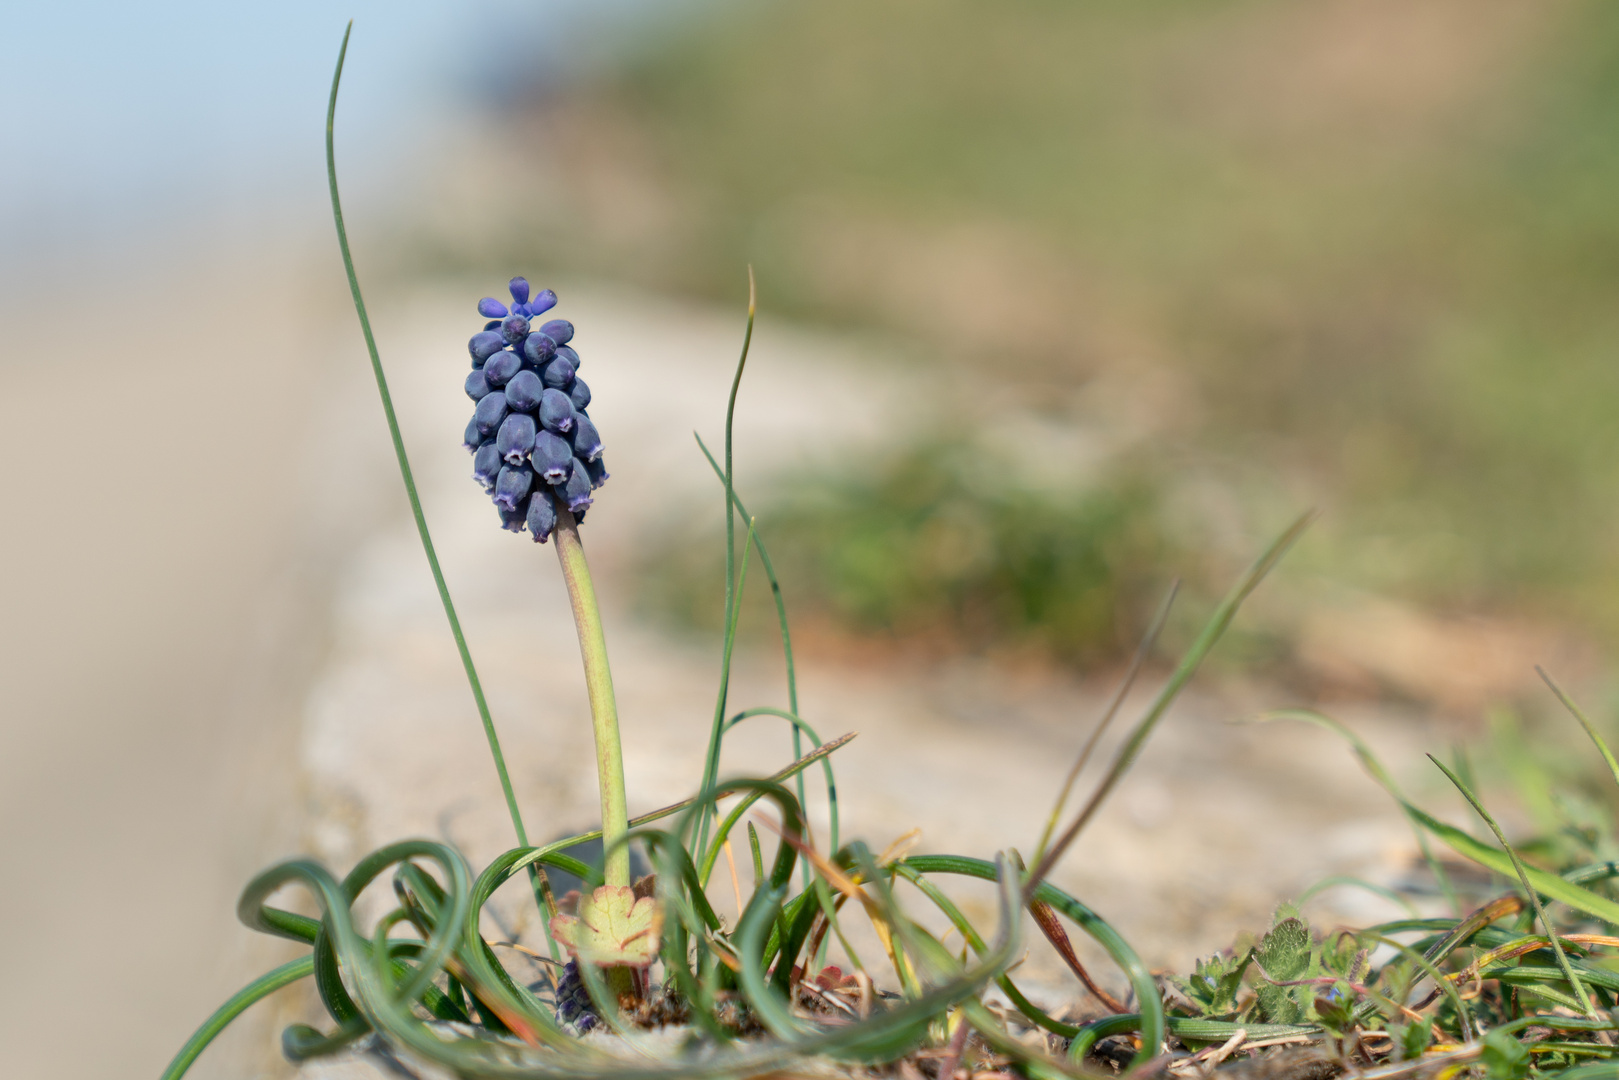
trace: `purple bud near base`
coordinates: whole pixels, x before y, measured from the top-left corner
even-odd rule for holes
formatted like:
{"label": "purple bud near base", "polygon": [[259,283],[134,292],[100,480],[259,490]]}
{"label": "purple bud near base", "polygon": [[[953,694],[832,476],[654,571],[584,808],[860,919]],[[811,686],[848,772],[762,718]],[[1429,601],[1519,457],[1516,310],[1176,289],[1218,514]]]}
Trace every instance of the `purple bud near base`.
{"label": "purple bud near base", "polygon": [[521,369],[522,363],[521,358],[514,352],[507,350],[495,354],[486,361],[482,370],[491,387],[502,387]]}
{"label": "purple bud near base", "polygon": [[595,426],[588,416],[576,415],[572,444],[574,455],[587,463],[594,461],[602,452],[603,448],[600,436]]}
{"label": "purple bud near base", "polygon": [[466,392],[473,401],[479,401],[491,391],[486,375],[481,369],[475,369],[467,376],[464,386]]}
{"label": "purple bud near base", "polygon": [[556,354],[556,344],[552,339],[542,333],[532,331],[524,341],[523,350],[524,356],[532,363],[537,366],[546,363]]}
{"label": "purple bud near base", "polygon": [[525,528],[527,509],[526,503],[517,509],[508,510],[497,503],[496,506],[503,528],[514,533],[521,533]]}
{"label": "purple bud near base", "polygon": [[573,456],[572,450],[567,440],[551,432],[542,430],[536,436],[530,460],[544,482],[552,486],[564,483],[571,473]]}
{"label": "purple bud near base", "polygon": [[592,489],[600,488],[610,476],[605,469],[604,458],[599,455],[595,459],[585,462],[585,468],[591,482]]}
{"label": "purple bud near base", "polygon": [[585,464],[575,459],[573,471],[568,480],[563,486],[560,493],[571,512],[578,514],[591,504],[591,482]]}
{"label": "purple bud near base", "polygon": [[470,339],[468,347],[475,367],[482,366],[486,359],[504,347],[504,338],[497,332],[487,329],[476,334]]}
{"label": "purple bud near base", "polygon": [[534,475],[533,470],[526,465],[505,465],[498,473],[492,499],[498,507],[514,512],[518,511],[520,505],[530,492],[533,485]]}
{"label": "purple bud near base", "polygon": [[473,418],[468,424],[464,433],[463,445],[470,452],[475,451],[485,438],[479,427],[476,412]]}
{"label": "purple bud near base", "polygon": [[502,319],[509,313],[507,307],[498,300],[492,297],[485,297],[478,302],[477,309],[480,314],[489,319]]}
{"label": "purple bud near base", "polygon": [[591,395],[588,385],[581,379],[576,376],[568,390],[569,398],[576,411],[581,411],[589,406],[591,399]]}
{"label": "purple bud near base", "polygon": [[525,412],[514,412],[507,416],[501,425],[496,436],[495,445],[502,459],[512,465],[521,465],[528,456],[534,443],[537,429],[534,418]]}
{"label": "purple bud near base", "polygon": [[566,395],[560,390],[547,388],[543,393],[539,409],[539,421],[546,430],[561,435],[567,435],[572,432],[575,422],[575,414],[571,403]]}
{"label": "purple bud near base", "polygon": [[576,371],[581,367],[581,361],[579,355],[576,350],[569,346],[562,345],[557,348],[557,355],[565,357]]}
{"label": "purple bud near base", "polygon": [[472,476],[487,492],[492,490],[502,464],[501,457],[493,441],[485,441],[475,452]]}
{"label": "purple bud near base", "polygon": [[554,500],[549,490],[541,490],[532,495],[529,502],[526,518],[526,524],[535,541],[539,543],[545,543],[555,528],[557,517]]}
{"label": "purple bud near base", "polygon": [[513,300],[518,304],[525,304],[529,301],[530,289],[530,284],[525,278],[518,276],[511,279],[508,287]]}
{"label": "purple bud near base", "polygon": [[552,290],[547,288],[534,295],[529,304],[530,311],[533,316],[537,316],[554,307],[558,301],[557,294]]}
{"label": "purple bud near base", "polygon": [[540,331],[553,339],[559,346],[567,344],[572,338],[574,334],[574,327],[572,323],[566,320],[559,319],[546,322],[540,327]]}
{"label": "purple bud near base", "polygon": [[521,344],[529,333],[529,320],[523,315],[514,313],[504,320],[501,325],[501,332],[506,342],[515,345]]}
{"label": "purple bud near base", "polygon": [[575,372],[570,362],[559,354],[544,369],[543,378],[546,386],[562,390],[566,390],[575,378]]}
{"label": "purple bud near base", "polygon": [[[508,414],[509,407],[504,394],[499,391],[493,391],[480,400],[475,411],[473,424],[477,433],[486,437],[494,435]],[[474,446],[483,439],[474,440]],[[469,426],[469,431],[475,430]]]}
{"label": "purple bud near base", "polygon": [[539,376],[530,370],[522,370],[512,376],[504,389],[511,409],[520,412],[532,412],[538,408],[544,391],[544,387]]}

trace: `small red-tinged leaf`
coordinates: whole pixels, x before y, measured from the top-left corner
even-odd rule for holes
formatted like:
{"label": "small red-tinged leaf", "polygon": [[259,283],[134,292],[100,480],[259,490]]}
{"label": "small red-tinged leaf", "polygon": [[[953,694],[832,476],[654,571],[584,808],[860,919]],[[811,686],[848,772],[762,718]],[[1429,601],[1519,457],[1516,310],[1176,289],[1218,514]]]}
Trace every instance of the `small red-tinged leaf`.
{"label": "small red-tinged leaf", "polygon": [[550,923],[551,934],[573,957],[604,966],[646,967],[656,960],[660,944],[662,917],[656,900],[649,896],[637,897],[631,887],[601,886],[579,901],[577,915],[559,914]]}

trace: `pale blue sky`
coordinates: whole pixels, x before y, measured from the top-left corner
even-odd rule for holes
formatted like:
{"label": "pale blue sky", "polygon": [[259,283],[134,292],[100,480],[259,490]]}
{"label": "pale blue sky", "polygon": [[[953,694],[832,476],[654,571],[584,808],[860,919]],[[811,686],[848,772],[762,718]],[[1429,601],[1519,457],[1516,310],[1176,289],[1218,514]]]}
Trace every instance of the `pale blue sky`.
{"label": "pale blue sky", "polygon": [[[659,6],[655,0],[289,0],[260,4],[167,0],[158,4],[86,0],[73,5],[0,1],[0,259],[69,238],[162,227],[175,216],[237,206],[268,215],[323,197],[321,128],[331,72],[346,19],[355,18],[339,123],[346,183],[358,187],[430,140],[433,128],[503,83],[565,75],[582,57],[600,56],[609,41]],[[667,2],[665,11],[690,5]]]}

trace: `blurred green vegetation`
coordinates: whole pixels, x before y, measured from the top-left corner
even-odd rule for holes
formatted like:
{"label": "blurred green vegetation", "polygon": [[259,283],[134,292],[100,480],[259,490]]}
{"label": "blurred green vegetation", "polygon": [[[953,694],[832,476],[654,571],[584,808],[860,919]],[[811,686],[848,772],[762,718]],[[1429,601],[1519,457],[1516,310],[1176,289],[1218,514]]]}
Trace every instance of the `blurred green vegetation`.
{"label": "blurred green vegetation", "polygon": [[[1159,504],[1159,487],[1148,478],[1126,472],[1067,498],[1006,483],[1003,469],[985,469],[983,453],[958,443],[917,445],[852,473],[790,483],[760,516],[759,525],[787,594],[795,623],[839,626],[872,641],[904,641],[936,652],[1006,650],[1073,663],[1107,660],[1134,647],[1170,581],[1168,568],[1180,562]],[[717,631],[719,617],[713,598],[723,590],[723,570],[711,541],[671,545],[651,568],[656,607]],[[749,629],[758,635],[774,632],[762,577],[754,565]]]}
{"label": "blurred green vegetation", "polygon": [[[1619,8],[1589,0],[1530,5],[1503,0],[1322,0],[1171,0],[1154,4],[828,0],[722,5],[591,81],[537,98],[522,114],[545,196],[484,238],[485,249],[735,303],[743,264],[757,266],[765,310],[911,342],[965,389],[985,369],[1036,405],[1114,373],[1139,380],[1164,470],[1189,457],[1226,464],[1260,503],[1326,506],[1309,559],[1349,583],[1440,606],[1563,618],[1611,638],[1619,626],[1619,92]],[[1010,535],[996,541],[1003,563],[972,578],[918,576],[906,563],[919,519],[881,480],[861,485],[881,513],[794,521],[823,544],[817,575],[828,604],[853,618],[901,626],[940,605],[1047,617],[1026,591],[1041,580]],[[1112,511],[1081,501],[1044,508],[1031,545],[1073,551],[1056,574],[1085,578]],[[1051,622],[1056,640],[1086,637],[1056,626],[1114,617],[1123,585]]]}

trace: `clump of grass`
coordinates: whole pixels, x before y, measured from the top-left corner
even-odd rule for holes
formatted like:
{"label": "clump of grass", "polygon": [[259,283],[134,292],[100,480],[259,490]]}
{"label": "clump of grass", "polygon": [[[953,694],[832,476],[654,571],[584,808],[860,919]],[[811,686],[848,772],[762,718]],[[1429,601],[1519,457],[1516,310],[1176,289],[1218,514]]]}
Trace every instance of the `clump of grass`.
{"label": "clump of grass", "polygon": [[[1022,484],[1001,465],[987,468],[982,449],[955,441],[935,440],[905,447],[856,471],[788,478],[774,487],[771,501],[758,508],[760,527],[772,536],[776,569],[793,583],[795,609],[850,636],[900,639],[946,651],[1022,650],[1074,665],[1112,660],[1128,652],[1145,629],[1143,615],[1168,583],[1163,567],[1186,563],[1188,554],[1165,516],[1163,486],[1148,472],[1121,468],[1099,484],[1058,494]],[[656,554],[643,570],[643,591],[653,609],[688,624],[715,629],[710,601],[719,568],[698,543]]]}
{"label": "clump of grass", "polygon": [[[1291,709],[1261,718],[1315,723],[1345,738],[1368,772],[1409,816],[1452,914],[1425,918],[1402,897],[1365,882],[1336,878],[1324,884],[1358,884],[1407,905],[1411,916],[1361,929],[1314,930],[1291,904],[1279,907],[1272,927],[1252,945],[1224,951],[1198,963],[1193,974],[1169,980],[1167,1025],[1190,1061],[1216,1063],[1242,1048],[1309,1042],[1318,1051],[1297,1074],[1303,1076],[1326,1061],[1342,1070],[1386,1077],[1446,1074],[1479,1066],[1491,1080],[1520,1080],[1529,1075],[1610,1076],[1619,1070],[1612,1032],[1619,1029],[1619,982],[1609,950],[1619,949],[1619,903],[1610,897],[1612,879],[1619,876],[1619,833],[1608,815],[1596,829],[1578,808],[1555,823],[1552,835],[1514,846],[1461,772],[1433,759],[1495,838],[1493,844],[1434,817],[1408,800],[1367,745],[1342,724],[1318,712]],[[1084,1026],[1069,1048],[1072,1058],[1095,1051],[1100,1041],[1132,1029],[1127,1018],[1113,1017]],[[1426,847],[1429,836],[1488,872],[1467,884],[1456,881]],[[1510,767],[1526,791],[1543,790],[1552,781],[1533,757],[1520,754]],[[1618,784],[1619,772],[1605,742],[1571,700],[1553,683],[1553,689],[1586,730]]]}

